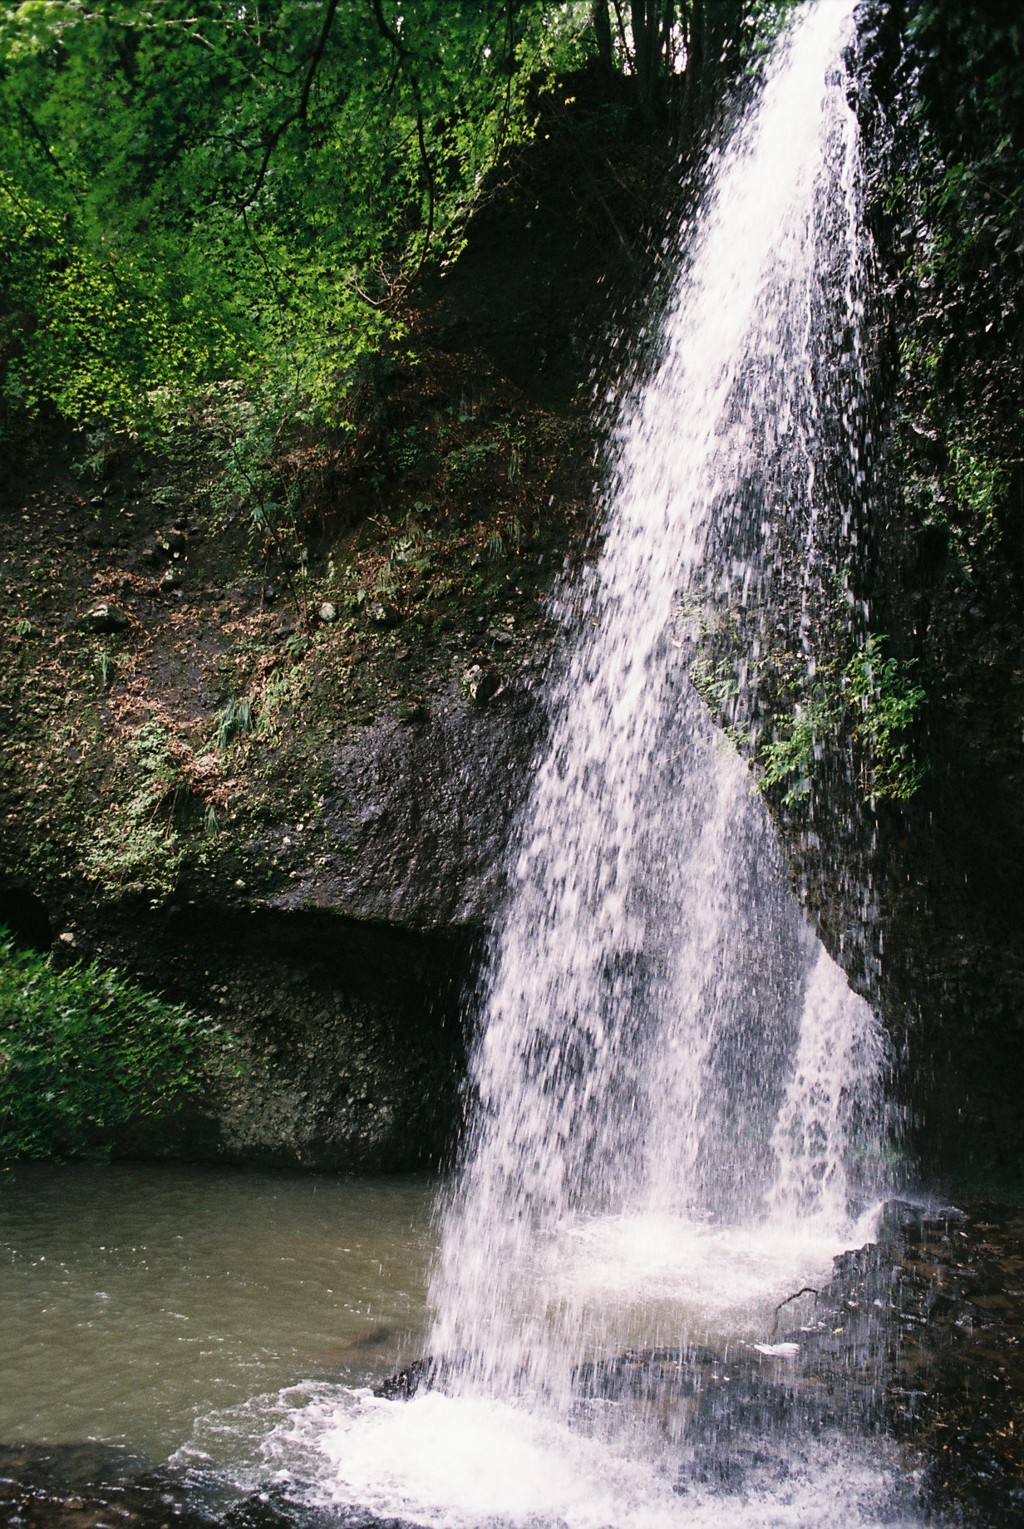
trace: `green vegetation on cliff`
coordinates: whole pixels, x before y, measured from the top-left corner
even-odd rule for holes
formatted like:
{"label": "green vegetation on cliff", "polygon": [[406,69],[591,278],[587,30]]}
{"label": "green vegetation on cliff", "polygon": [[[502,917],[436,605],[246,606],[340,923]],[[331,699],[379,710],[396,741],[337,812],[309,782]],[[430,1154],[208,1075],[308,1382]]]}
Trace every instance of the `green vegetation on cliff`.
{"label": "green vegetation on cliff", "polygon": [[912,8],[909,31],[918,95],[915,124],[921,144],[913,183],[898,186],[908,223],[906,276],[913,319],[902,342],[903,394],[908,424],[905,441],[915,505],[934,551],[944,546],[964,584],[1000,583],[1021,574],[1020,539],[1024,508],[1024,408],[1020,387],[1020,361],[1024,332],[1024,22],[1014,0],[990,0],[986,6],[961,8],[934,0],[921,0]]}
{"label": "green vegetation on cliff", "polygon": [[[488,694],[533,661],[543,594],[586,512],[593,480],[592,429],[577,406],[604,310],[651,266],[652,186],[707,123],[727,81],[743,71],[786,7],[754,0],[632,5],[625,26],[608,3],[345,0],[84,7],[75,0],[25,0],[0,16],[0,253],[8,278],[0,298],[0,420],[12,440],[0,623],[11,657],[1,682],[4,873],[48,898],[70,885],[172,905],[190,876],[226,892],[296,897],[293,834],[274,844],[278,825],[319,819],[340,746],[377,721],[421,727],[436,699],[482,667]],[[559,399],[549,411],[518,380],[535,372],[564,333]],[[501,351],[486,343],[534,303],[529,329]],[[54,412],[85,433],[61,441]]]}
{"label": "green vegetation on cliff", "polygon": [[167,1003],[113,973],[92,965],[76,964],[61,972],[38,953],[18,949],[0,928],[0,1158],[104,1155],[125,1131],[149,1117],[160,1116],[201,1086],[211,1055],[225,1044],[215,1024]]}

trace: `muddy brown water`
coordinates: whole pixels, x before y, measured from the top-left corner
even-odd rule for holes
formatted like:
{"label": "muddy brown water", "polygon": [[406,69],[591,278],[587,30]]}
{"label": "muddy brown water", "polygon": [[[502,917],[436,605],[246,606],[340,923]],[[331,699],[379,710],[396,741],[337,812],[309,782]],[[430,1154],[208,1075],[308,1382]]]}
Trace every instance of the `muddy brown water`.
{"label": "muddy brown water", "polygon": [[[375,1384],[423,1352],[425,1275],[434,1247],[431,1213],[436,1183],[425,1177],[369,1180],[197,1168],[24,1165],[0,1172],[0,1521],[86,1529],[109,1522],[113,1504],[125,1525],[166,1521],[171,1491],[176,1519],[201,1522],[276,1479],[264,1444],[275,1427],[295,1428],[307,1407],[318,1417],[344,1417],[350,1388]],[[868,1430],[894,1434],[936,1520],[1002,1528],[1019,1523],[1024,1507],[1024,1371],[1024,1216],[1015,1208],[976,1203],[964,1212],[932,1213],[884,1247],[838,1259],[833,1303],[819,1310],[820,1342],[808,1343],[795,1398],[810,1407],[850,1390],[852,1412],[868,1396]],[[875,1336],[851,1329],[847,1356],[841,1336],[846,1308],[880,1317]],[[857,1356],[878,1349],[865,1390]],[[759,1443],[738,1434],[738,1459]]]}
{"label": "muddy brown water", "polygon": [[267,1172],[150,1166],[18,1165],[0,1174],[0,1442],[46,1444],[86,1440],[126,1445],[153,1463],[165,1461],[208,1417],[303,1380],[335,1380],[361,1386],[392,1372],[421,1350],[433,1183],[427,1176],[377,1179],[292,1176]]}

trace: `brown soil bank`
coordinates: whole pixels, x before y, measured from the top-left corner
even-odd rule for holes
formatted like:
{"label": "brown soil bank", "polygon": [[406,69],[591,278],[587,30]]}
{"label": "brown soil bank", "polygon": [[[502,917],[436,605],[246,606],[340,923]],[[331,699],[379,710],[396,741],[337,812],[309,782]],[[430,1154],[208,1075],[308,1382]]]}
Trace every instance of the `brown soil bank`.
{"label": "brown soil bank", "polygon": [[305,438],[272,460],[270,489],[289,509],[268,535],[226,465],[227,415],[237,430],[239,401],[227,389],[156,454],[103,435],[27,427],[6,469],[0,512],[0,592],[5,658],[0,684],[0,923],[61,960],[97,958],[223,1022],[236,1040],[233,1058],[194,1108],[100,1145],[117,1153],[222,1158],[308,1167],[393,1169],[439,1162],[455,1128],[468,989],[499,896],[504,847],[543,727],[542,685],[557,631],[547,606],[568,548],[587,532],[594,484],[589,364],[605,324],[648,266],[644,186],[669,160],[635,144],[612,166],[602,139],[573,131],[560,150],[543,138],[484,207],[459,266],[427,292],[403,355],[375,362],[349,403],[356,428],[334,439]]}

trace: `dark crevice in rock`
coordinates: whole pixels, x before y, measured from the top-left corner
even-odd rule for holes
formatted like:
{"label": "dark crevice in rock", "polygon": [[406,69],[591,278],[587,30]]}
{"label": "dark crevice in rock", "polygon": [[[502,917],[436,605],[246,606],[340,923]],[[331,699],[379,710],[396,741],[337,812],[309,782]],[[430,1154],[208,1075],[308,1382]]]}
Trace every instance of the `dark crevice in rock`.
{"label": "dark crevice in rock", "polygon": [[126,903],[105,910],[102,958],[193,1008],[221,1016],[236,1041],[227,1068],[202,1097],[174,1120],[142,1125],[117,1145],[117,1155],[229,1161],[310,1169],[395,1171],[438,1166],[446,1160],[456,1128],[464,1060],[465,989],[475,965],[478,936],[464,929],[425,933],[338,917],[325,911],[239,911],[199,904],[163,913]]}
{"label": "dark crevice in rock", "polygon": [[49,950],[53,937],[51,922],[44,902],[31,891],[15,883],[0,886],[0,926],[5,927],[18,945],[42,952]]}

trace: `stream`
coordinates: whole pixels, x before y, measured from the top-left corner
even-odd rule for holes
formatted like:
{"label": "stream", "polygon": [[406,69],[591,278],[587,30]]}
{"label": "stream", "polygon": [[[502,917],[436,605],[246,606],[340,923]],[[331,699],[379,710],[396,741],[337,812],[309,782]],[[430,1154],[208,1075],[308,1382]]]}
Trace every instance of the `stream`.
{"label": "stream", "polygon": [[[502,1523],[555,1515],[572,1523],[746,1523],[750,1491],[787,1514],[778,1522],[809,1524],[826,1479],[852,1503],[891,1502],[894,1486],[875,1449],[834,1437],[804,1445],[780,1482],[774,1468],[727,1503],[714,1482],[689,1495],[685,1519],[654,1440],[634,1438],[629,1457],[611,1447],[600,1405],[582,1429],[539,1418],[498,1400],[429,1395],[408,1405],[378,1398],[371,1389],[423,1351],[427,1270],[436,1245],[430,1211],[437,1185],[427,1178],[343,1179],[217,1169],[29,1164],[6,1170],[0,1202],[0,1373],[0,1442],[56,1447],[57,1468],[86,1472],[73,1483],[78,1494],[111,1471],[106,1455],[77,1457],[80,1440],[125,1450],[133,1472],[155,1470],[184,1485],[190,1501],[219,1513],[271,1486],[316,1515],[358,1501],[363,1512],[390,1517],[399,1504],[414,1523],[490,1523],[497,1502]],[[654,1216],[562,1228],[540,1272],[552,1304],[568,1293],[597,1312],[618,1314],[617,1343],[698,1335],[770,1374],[785,1375],[790,1358],[777,1343],[777,1303],[802,1281],[827,1279],[836,1244],[820,1237],[739,1234]],[[807,1300],[787,1310],[787,1322],[807,1313]]]}
{"label": "stream", "polygon": [[[962,1523],[1004,1527],[1018,1522],[1022,1493],[1024,1218],[1008,1207],[927,1216],[918,1230],[887,1243],[833,1261],[822,1240],[743,1236],[656,1218],[567,1227],[548,1253],[545,1280],[618,1315],[621,1335],[676,1343],[592,1370],[569,1426],[493,1400],[430,1392],[409,1403],[373,1391],[424,1352],[427,1271],[437,1243],[430,1209],[438,1186],[430,1178],[366,1179],[175,1167],[21,1165],[4,1171],[0,1193],[0,1524],[45,1529],[152,1528],[163,1523],[309,1529],[394,1522],[449,1526],[557,1522],[585,1525],[696,1526]],[[625,1454],[612,1422],[642,1398],[656,1403]],[[790,1301],[803,1280],[823,1282]]]}

